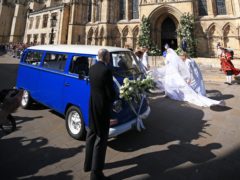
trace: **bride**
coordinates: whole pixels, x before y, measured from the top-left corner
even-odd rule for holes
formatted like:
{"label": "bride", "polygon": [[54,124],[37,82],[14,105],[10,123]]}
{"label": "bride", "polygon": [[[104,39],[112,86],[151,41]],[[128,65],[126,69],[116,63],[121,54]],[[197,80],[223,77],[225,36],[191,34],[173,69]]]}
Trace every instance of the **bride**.
{"label": "bride", "polygon": [[165,66],[161,68],[155,69],[151,71],[151,74],[153,78],[156,83],[157,87],[165,91],[166,96],[167,96],[172,99],[180,101],[186,101],[193,104],[198,105],[196,106],[209,107],[215,105],[224,105],[224,101],[218,101],[207,98],[204,93],[205,92],[205,88],[198,92],[194,91],[193,86],[195,83],[195,87],[199,87],[203,88],[205,84],[203,84],[199,86],[196,84],[203,81],[200,80],[201,76],[195,78],[193,84],[193,77],[189,68],[185,63],[176,53],[173,49],[169,48],[168,47],[166,57]]}

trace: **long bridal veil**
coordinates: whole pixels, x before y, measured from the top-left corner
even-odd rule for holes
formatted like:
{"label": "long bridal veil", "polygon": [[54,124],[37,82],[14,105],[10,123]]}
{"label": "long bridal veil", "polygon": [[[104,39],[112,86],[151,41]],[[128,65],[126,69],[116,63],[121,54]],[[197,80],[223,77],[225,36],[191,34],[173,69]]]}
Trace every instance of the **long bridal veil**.
{"label": "long bridal veil", "polygon": [[210,99],[202,95],[197,93],[187,84],[186,80],[190,75],[190,73],[184,63],[180,58],[175,52],[175,51],[169,48],[167,51],[166,61],[166,65],[165,66],[161,68],[154,69],[150,72],[158,88],[165,91],[165,93],[169,98],[180,101],[186,101],[193,104],[198,105],[196,106],[209,107],[215,105],[224,105],[224,101],[218,101]]}

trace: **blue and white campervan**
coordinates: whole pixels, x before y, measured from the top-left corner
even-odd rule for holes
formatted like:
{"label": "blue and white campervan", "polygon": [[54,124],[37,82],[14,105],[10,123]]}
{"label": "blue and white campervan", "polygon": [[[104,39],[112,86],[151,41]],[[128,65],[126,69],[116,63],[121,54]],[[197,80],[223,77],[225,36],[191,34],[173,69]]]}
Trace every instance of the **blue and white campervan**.
{"label": "blue and white campervan", "polygon": [[[112,68],[115,82],[115,88],[118,94],[119,92],[119,86],[122,84],[125,77],[132,78],[138,78],[141,74],[135,62],[136,58],[132,52],[126,49],[114,47],[88,46],[82,45],[42,45],[27,48],[23,53],[20,60],[17,82],[17,88],[24,90],[24,93],[21,104],[24,109],[30,106],[32,101],[38,102],[48,107],[65,116],[68,133],[75,139],[83,139],[85,135],[85,130],[88,125],[88,113],[90,90],[88,76],[89,69],[97,60],[98,49],[105,48],[111,53],[111,63],[110,68]],[[117,97],[113,105],[112,116],[116,123],[110,127],[109,137],[114,137],[131,129],[136,124],[136,114],[133,112],[128,103]],[[141,118],[147,118],[150,112],[150,108],[147,99],[144,100],[140,110],[140,114]],[[135,108],[139,109],[139,103],[134,103]]]}

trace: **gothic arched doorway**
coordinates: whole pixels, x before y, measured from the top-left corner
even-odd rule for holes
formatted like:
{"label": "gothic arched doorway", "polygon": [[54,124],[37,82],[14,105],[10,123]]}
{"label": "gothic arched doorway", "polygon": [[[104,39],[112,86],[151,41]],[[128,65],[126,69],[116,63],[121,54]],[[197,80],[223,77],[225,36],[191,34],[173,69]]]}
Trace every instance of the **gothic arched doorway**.
{"label": "gothic arched doorway", "polygon": [[161,48],[163,53],[165,44],[167,44],[173,49],[177,49],[177,28],[175,23],[172,18],[168,17],[166,17],[162,23],[161,26]]}

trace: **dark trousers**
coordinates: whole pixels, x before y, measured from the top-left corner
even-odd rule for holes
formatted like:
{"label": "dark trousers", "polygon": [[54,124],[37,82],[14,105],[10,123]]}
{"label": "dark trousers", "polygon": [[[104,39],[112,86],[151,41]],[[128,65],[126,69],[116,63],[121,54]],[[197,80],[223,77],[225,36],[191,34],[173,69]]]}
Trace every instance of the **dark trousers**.
{"label": "dark trousers", "polygon": [[87,171],[102,171],[104,168],[105,160],[107,145],[109,129],[106,130],[99,135],[93,130],[89,129],[87,133],[86,146],[86,152],[85,157],[84,170]]}

